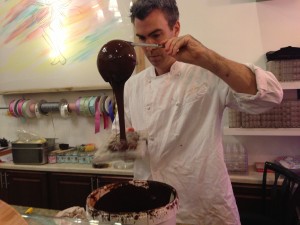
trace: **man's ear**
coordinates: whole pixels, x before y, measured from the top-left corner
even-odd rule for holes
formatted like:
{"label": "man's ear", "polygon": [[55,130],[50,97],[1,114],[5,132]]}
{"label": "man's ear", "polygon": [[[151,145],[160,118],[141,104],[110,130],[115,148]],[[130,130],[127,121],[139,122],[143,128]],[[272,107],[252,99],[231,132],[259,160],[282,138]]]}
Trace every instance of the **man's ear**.
{"label": "man's ear", "polygon": [[181,22],[177,21],[174,26],[173,29],[175,36],[178,37],[180,32],[180,23]]}

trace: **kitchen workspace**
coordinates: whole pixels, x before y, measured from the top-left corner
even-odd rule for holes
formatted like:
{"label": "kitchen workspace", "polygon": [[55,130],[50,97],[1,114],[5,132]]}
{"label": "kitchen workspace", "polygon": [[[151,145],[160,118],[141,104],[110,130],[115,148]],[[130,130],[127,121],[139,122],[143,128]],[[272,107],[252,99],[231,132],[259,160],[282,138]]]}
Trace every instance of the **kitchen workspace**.
{"label": "kitchen workspace", "polygon": [[[151,1],[123,0],[82,1],[78,0],[42,1],[0,0],[0,224],[154,224],[194,224],[235,225],[261,224],[300,225],[300,48],[300,0],[254,0],[215,1],[177,0],[177,8],[169,1],[154,1],[166,9],[149,10]],[[277,210],[271,212],[273,219],[260,212],[268,206],[275,205],[272,198],[275,184],[281,190],[290,190]],[[188,58],[193,48],[209,58],[208,62],[199,57]],[[214,59],[223,60],[220,64],[210,65]],[[221,64],[228,66],[223,77]]]}

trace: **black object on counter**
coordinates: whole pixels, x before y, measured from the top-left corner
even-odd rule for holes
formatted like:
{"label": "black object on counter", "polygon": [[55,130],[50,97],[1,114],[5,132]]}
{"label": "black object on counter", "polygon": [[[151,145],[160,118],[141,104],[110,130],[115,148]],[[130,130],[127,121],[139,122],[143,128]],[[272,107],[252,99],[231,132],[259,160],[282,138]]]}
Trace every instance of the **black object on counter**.
{"label": "black object on counter", "polygon": [[0,137],[0,146],[3,147],[8,147],[8,141],[4,138],[1,139]]}
{"label": "black object on counter", "polygon": [[63,143],[59,144],[59,149],[64,150],[69,149],[69,144],[68,144]]}
{"label": "black object on counter", "polygon": [[92,164],[93,168],[107,168],[111,165],[108,163],[94,163]]}

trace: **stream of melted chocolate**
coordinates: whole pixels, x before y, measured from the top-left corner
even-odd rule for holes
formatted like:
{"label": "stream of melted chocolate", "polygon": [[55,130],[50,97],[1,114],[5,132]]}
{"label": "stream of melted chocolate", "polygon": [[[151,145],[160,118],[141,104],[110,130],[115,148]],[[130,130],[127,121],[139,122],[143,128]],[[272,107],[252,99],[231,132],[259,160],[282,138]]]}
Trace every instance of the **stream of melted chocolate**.
{"label": "stream of melted chocolate", "polygon": [[125,130],[124,111],[124,87],[125,83],[132,74],[134,69],[136,65],[136,54],[134,48],[128,42],[121,40],[112,40],[107,43],[103,46],[98,54],[97,63],[98,70],[103,79],[111,85],[115,96],[118,108],[119,121],[120,131],[120,142],[125,144],[124,148],[126,148],[127,143]]}

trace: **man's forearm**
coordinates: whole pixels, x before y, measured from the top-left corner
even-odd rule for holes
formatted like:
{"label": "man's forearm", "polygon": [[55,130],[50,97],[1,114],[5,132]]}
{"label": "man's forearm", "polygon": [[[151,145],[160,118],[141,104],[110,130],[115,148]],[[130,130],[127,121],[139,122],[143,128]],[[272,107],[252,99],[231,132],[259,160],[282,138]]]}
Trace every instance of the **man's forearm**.
{"label": "man's forearm", "polygon": [[[242,64],[225,58],[221,56],[215,52],[211,50],[207,49],[208,52],[206,56],[207,63],[203,64],[206,66],[199,65],[209,70],[215,74],[227,83],[231,88],[237,92],[241,93],[245,93],[255,95],[257,92],[256,80],[255,75],[248,67]],[[203,55],[202,58],[203,61]]]}

